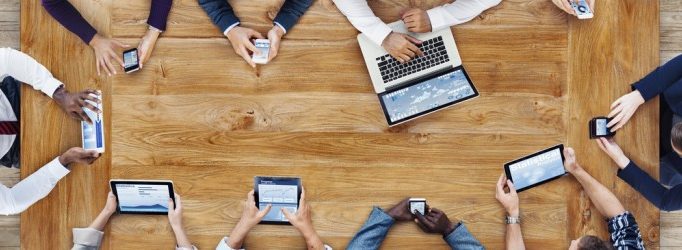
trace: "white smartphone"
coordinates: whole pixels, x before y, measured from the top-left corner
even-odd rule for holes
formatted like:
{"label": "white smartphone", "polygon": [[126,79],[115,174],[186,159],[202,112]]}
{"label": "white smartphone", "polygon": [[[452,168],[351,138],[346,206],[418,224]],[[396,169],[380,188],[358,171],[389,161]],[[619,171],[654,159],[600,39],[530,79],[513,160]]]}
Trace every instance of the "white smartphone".
{"label": "white smartphone", "polygon": [[426,215],[426,199],[424,198],[410,198],[409,201],[409,208],[411,213],[414,214],[417,212],[421,213],[422,215]]}
{"label": "white smartphone", "polygon": [[588,19],[593,18],[593,13],[590,8],[588,3],[584,0],[580,0],[576,3],[570,0],[567,0],[571,5],[575,12],[576,12],[578,19]]}
{"label": "white smartphone", "polygon": [[252,57],[253,62],[259,64],[265,64],[268,62],[269,54],[270,43],[269,40],[265,39],[256,39],[254,44],[257,49],[260,53],[260,55],[253,54]]}

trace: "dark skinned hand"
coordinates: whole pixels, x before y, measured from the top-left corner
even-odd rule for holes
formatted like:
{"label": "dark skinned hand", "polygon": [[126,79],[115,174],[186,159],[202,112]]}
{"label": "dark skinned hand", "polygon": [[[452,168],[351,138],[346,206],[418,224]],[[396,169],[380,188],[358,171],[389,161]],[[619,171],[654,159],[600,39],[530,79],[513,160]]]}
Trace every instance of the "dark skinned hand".
{"label": "dark skinned hand", "polygon": [[83,91],[79,93],[71,93],[67,91],[64,87],[60,87],[53,93],[53,98],[64,111],[70,116],[78,120],[82,120],[92,124],[91,120],[82,108],[84,107],[93,111],[94,112],[99,113],[101,112],[98,108],[91,104],[85,101],[87,100],[91,101],[95,103],[101,103],[101,100],[89,94],[99,95],[98,91],[90,89]]}
{"label": "dark skinned hand", "polygon": [[410,220],[414,218],[412,213],[409,210],[409,198],[406,198],[397,204],[389,210],[388,210],[387,214],[397,221],[406,221]]}
{"label": "dark skinned hand", "polygon": [[445,237],[454,231],[455,227],[457,224],[450,221],[446,214],[438,209],[434,208],[425,216],[418,212],[416,214],[417,219],[414,220],[420,227],[424,232],[431,233],[437,233],[441,234]]}

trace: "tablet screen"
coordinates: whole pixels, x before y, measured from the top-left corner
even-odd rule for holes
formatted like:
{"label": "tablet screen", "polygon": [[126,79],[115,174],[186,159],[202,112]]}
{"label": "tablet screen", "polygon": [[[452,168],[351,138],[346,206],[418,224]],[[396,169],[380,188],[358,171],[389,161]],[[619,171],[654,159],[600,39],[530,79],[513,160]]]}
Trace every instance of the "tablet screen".
{"label": "tablet screen", "polygon": [[260,210],[265,209],[269,204],[273,205],[270,211],[263,219],[263,221],[278,222],[289,222],[281,211],[281,208],[287,209],[290,213],[295,213],[298,207],[300,179],[296,178],[270,178],[264,177],[262,178],[256,177],[258,206]]}
{"label": "tablet screen", "polygon": [[118,199],[119,211],[123,213],[129,212],[140,213],[168,213],[168,202],[171,196],[170,195],[169,185],[166,183],[155,184],[141,183],[137,184],[133,183],[116,183],[114,185]]}
{"label": "tablet screen", "polygon": [[460,67],[455,70],[425,81],[412,85],[398,89],[380,96],[385,111],[391,124],[427,113],[449,105],[478,95],[473,85],[465,74],[464,70]]}
{"label": "tablet screen", "polygon": [[522,159],[510,163],[506,166],[516,189],[521,190],[565,174],[566,172],[563,163],[562,150],[564,146],[560,145]]}

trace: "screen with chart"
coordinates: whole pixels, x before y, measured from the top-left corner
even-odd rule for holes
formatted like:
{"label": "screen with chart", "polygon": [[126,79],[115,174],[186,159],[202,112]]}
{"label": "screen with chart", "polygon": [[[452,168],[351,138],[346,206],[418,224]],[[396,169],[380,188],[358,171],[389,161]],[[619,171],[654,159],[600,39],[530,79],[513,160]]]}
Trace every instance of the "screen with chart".
{"label": "screen with chart", "polygon": [[168,213],[168,204],[170,197],[169,186],[166,184],[153,185],[155,184],[116,184],[115,187],[119,205],[119,210],[122,212],[155,212],[159,213],[164,212]]}
{"label": "screen with chart", "polygon": [[434,78],[387,93],[380,96],[383,107],[391,123],[410,118],[435,110],[478,95],[475,88],[466,75],[462,67]]}
{"label": "screen with chart", "polygon": [[509,173],[511,174],[512,180],[516,189],[520,190],[538,183],[551,179],[555,177],[564,175],[566,172],[563,163],[561,148],[556,147],[551,150],[508,165]]}
{"label": "screen with chart", "polygon": [[280,222],[287,222],[288,220],[281,211],[282,207],[292,213],[296,213],[298,206],[298,200],[300,179],[257,179],[257,186],[259,209],[263,211],[269,204],[273,205],[270,211],[263,219],[263,221]]}

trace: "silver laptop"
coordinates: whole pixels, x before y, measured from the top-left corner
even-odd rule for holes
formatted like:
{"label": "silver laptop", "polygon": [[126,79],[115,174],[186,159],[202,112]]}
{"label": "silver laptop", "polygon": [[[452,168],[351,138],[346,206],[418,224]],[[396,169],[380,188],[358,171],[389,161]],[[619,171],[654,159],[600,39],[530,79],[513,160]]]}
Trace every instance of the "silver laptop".
{"label": "silver laptop", "polygon": [[378,95],[389,126],[393,126],[442,109],[463,101],[477,97],[479,94],[463,67],[453,36],[450,29],[444,29],[428,33],[412,33],[407,31],[402,20],[388,24],[390,28],[395,32],[408,34],[424,42],[419,47],[425,55],[413,59],[407,63],[401,64],[387,53],[382,47],[375,44],[363,34],[358,35],[358,41],[375,90]]}

